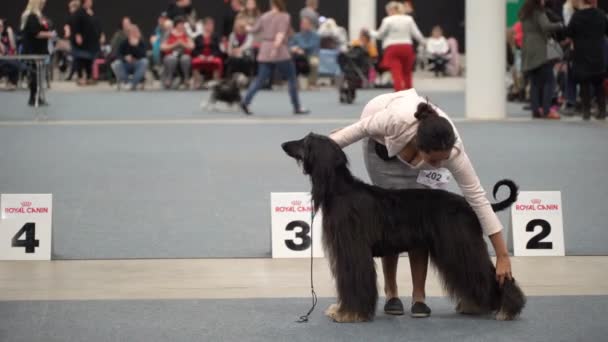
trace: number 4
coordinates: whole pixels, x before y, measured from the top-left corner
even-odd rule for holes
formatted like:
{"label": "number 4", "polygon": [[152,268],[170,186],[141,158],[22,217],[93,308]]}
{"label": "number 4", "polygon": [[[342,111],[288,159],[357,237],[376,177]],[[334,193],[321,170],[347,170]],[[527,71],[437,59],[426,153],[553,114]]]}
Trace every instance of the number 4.
{"label": "number 4", "polygon": [[[12,239],[12,247],[25,247],[25,252],[29,254],[35,253],[35,248],[39,246],[39,240],[35,240],[35,223],[26,223],[15,235]],[[19,238],[25,233],[25,240],[20,240]]]}

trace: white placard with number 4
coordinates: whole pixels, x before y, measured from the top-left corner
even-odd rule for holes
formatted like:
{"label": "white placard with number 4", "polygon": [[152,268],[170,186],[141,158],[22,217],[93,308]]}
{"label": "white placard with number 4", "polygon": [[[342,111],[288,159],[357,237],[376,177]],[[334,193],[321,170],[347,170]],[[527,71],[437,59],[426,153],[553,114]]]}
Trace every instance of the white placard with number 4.
{"label": "white placard with number 4", "polygon": [[2,194],[0,197],[0,208],[1,212],[0,223],[0,260],[51,260],[52,226],[52,195],[48,194]]}
{"label": "white placard with number 4", "polygon": [[271,193],[272,247],[272,258],[303,258],[310,257],[310,248],[313,247],[314,257],[322,257],[324,256],[321,244],[322,238],[322,217],[320,212],[315,215],[312,230],[310,224],[312,207],[309,193],[297,192],[299,193]]}
{"label": "white placard with number 4", "polygon": [[512,215],[512,224],[514,256],[565,256],[561,192],[557,191],[524,191],[519,193],[518,200],[513,206],[511,211]]}

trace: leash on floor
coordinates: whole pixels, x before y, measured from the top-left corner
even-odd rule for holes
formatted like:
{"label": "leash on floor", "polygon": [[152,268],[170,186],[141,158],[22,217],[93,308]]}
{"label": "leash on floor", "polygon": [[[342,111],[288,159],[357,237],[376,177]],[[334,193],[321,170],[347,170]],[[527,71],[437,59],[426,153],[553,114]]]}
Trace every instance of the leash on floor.
{"label": "leash on floor", "polygon": [[310,250],[311,248],[310,255],[310,281],[312,301],[312,305],[308,312],[304,315],[299,318],[296,322],[299,323],[306,323],[309,321],[309,317],[314,310],[316,306],[317,302],[317,295],[314,289],[313,276],[313,259],[314,261],[313,252],[314,241],[313,238],[313,232],[314,228],[313,227],[315,214],[315,207],[313,202],[311,199],[311,220],[310,227],[311,245]]}

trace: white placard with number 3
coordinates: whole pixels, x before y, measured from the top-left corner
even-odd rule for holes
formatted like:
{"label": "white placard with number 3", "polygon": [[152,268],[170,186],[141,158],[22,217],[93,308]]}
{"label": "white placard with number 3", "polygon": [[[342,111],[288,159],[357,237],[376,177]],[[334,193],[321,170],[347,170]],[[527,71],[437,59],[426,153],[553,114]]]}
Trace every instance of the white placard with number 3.
{"label": "white placard with number 3", "polygon": [[322,257],[324,256],[321,244],[322,239],[322,216],[320,212],[315,215],[313,231],[311,233],[311,210],[310,193],[271,193],[272,247],[272,258],[305,258],[310,257],[310,248],[313,247],[314,257]]}

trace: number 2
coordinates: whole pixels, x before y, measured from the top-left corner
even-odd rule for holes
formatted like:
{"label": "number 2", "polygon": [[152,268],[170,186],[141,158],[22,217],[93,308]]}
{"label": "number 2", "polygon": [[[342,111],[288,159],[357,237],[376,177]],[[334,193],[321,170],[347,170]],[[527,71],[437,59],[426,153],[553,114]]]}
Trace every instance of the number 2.
{"label": "number 2", "polygon": [[526,227],[526,232],[533,232],[537,226],[541,226],[541,232],[530,239],[526,246],[527,249],[553,249],[553,242],[541,241],[549,235],[551,231],[551,227],[550,223],[545,220],[540,219],[536,219],[529,222]]}
{"label": "number 2", "polygon": [[[35,223],[26,223],[14,236],[12,239],[12,247],[25,247],[25,253],[30,254],[35,252],[35,248],[39,246],[39,240],[35,240]],[[20,241],[20,237],[25,233],[25,239]]]}
{"label": "number 2", "polygon": [[310,227],[308,223],[303,221],[292,221],[285,227],[286,231],[292,231],[296,229],[296,228],[300,228],[302,230],[300,232],[296,232],[295,235],[296,238],[299,238],[303,241],[299,244],[295,244],[294,240],[285,240],[285,243],[288,248],[295,251],[302,251],[308,249],[311,245],[312,241],[309,235],[310,231]]}

